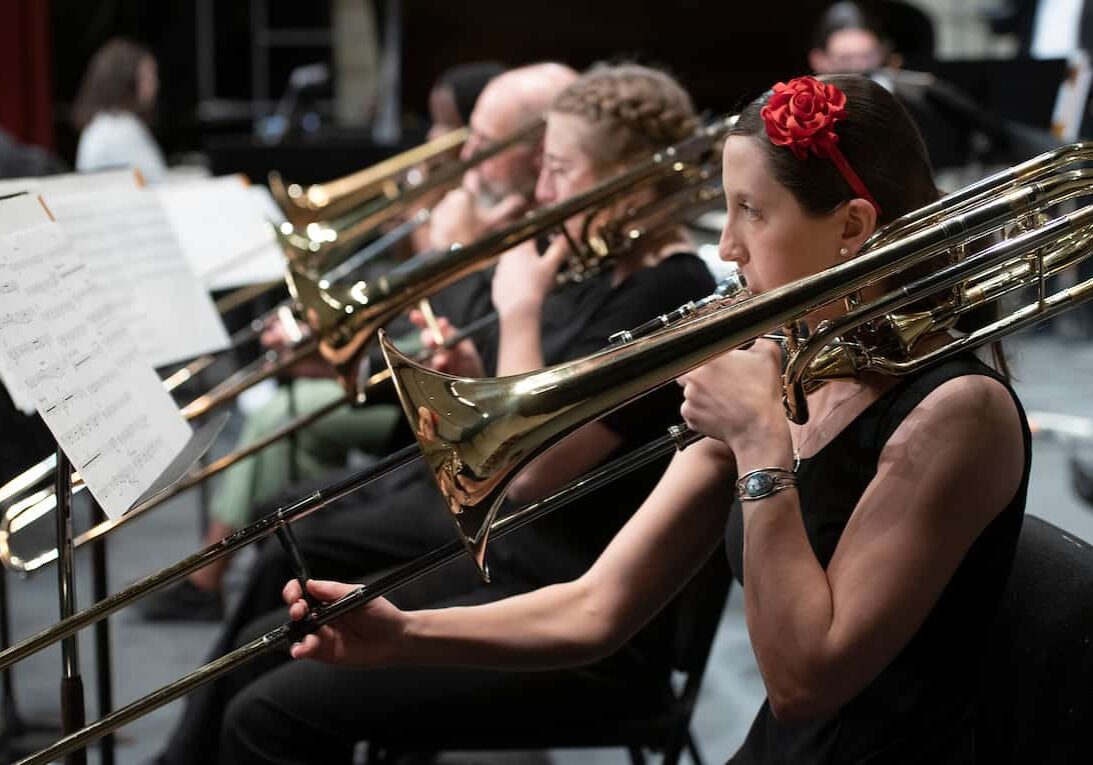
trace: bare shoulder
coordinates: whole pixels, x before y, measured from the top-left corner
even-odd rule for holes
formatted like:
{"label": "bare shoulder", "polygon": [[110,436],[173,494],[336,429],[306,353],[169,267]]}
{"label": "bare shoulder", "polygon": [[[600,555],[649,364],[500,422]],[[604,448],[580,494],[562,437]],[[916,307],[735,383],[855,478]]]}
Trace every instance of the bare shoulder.
{"label": "bare shoulder", "polygon": [[1017,407],[1008,389],[1000,381],[985,375],[976,374],[957,377],[946,381],[925,397],[921,403],[912,410],[897,433],[907,424],[911,427],[926,426],[944,429],[954,433],[965,431],[970,435],[1009,435],[1015,437],[1019,444],[1022,440],[1022,427]]}
{"label": "bare shoulder", "polygon": [[1025,450],[1021,416],[1012,395],[1000,381],[984,375],[966,375],[948,380],[926,396],[905,418],[884,447],[877,473],[896,471],[902,474],[919,476],[923,483],[936,483],[933,490],[948,497],[940,505],[947,505],[954,501],[980,506],[990,515],[1000,510],[1011,500],[1020,484],[1024,472]]}

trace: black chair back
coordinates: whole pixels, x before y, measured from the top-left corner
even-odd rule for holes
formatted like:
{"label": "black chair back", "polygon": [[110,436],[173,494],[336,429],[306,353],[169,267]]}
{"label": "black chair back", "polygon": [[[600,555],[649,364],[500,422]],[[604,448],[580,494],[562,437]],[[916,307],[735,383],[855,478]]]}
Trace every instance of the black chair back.
{"label": "black chair back", "polygon": [[1093,755],[1093,547],[1043,520],[1029,514],[1024,520],[1013,570],[1003,598],[982,667],[977,736],[977,761],[986,765],[1024,764],[1059,765],[1089,761]]}

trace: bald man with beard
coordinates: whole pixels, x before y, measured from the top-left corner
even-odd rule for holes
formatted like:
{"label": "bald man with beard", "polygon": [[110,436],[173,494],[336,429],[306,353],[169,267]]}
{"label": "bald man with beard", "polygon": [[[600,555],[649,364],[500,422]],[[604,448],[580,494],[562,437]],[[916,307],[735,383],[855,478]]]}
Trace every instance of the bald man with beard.
{"label": "bald man with beard", "polygon": [[[416,557],[452,539],[452,526],[431,475],[420,462],[293,525],[299,545],[313,575],[324,578],[363,579]],[[509,222],[528,210],[540,164],[541,141],[514,145],[467,172],[460,187],[448,193],[432,211],[429,236],[434,249],[446,249],[456,243],[467,243]],[[540,118],[557,95],[578,76],[575,71],[559,64],[544,63],[513,69],[491,80],[477,101],[470,120],[471,136],[463,150],[464,158],[512,134]],[[236,693],[254,679],[284,662],[288,656],[274,656],[246,667],[191,694],[182,719],[157,764],[216,763],[224,709]],[[291,561],[277,544],[264,546],[249,572],[242,596],[210,654],[217,657],[284,620],[279,593],[286,577],[292,575]],[[502,597],[526,581],[521,575],[505,576],[509,589],[486,591],[473,567],[467,566],[404,592],[405,602],[425,604],[453,598]],[[489,273],[474,274],[433,299],[439,313],[462,324],[491,309]],[[312,484],[287,490],[256,516],[311,490]],[[219,580],[224,571],[210,568]]]}
{"label": "bald man with beard", "polygon": [[[525,211],[530,203],[539,168],[541,142],[519,144],[488,159],[466,172],[461,186],[447,194],[433,210],[431,228],[431,243],[434,248],[446,248],[455,242],[468,243]],[[511,70],[492,79],[481,94],[470,117],[470,136],[462,150],[461,158],[466,159],[517,132],[542,116],[558,93],[576,78],[576,73],[568,67],[554,63],[543,63]]]}

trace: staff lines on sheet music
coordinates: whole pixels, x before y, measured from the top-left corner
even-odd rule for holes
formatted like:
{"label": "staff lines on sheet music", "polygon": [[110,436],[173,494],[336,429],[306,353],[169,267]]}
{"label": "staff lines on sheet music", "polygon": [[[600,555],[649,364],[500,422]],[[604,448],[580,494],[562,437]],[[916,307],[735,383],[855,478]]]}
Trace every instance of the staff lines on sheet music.
{"label": "staff lines on sheet music", "polygon": [[61,379],[65,374],[65,365],[55,361],[54,362],[46,364],[27,378],[27,383],[32,390],[47,381],[56,380]]}
{"label": "staff lines on sheet music", "polygon": [[117,434],[117,439],[122,443],[126,443],[139,433],[148,427],[149,421],[146,414],[142,413],[126,424]]}
{"label": "staff lines on sheet music", "polygon": [[15,311],[0,312],[0,330],[15,325],[28,325],[33,321],[36,311],[32,308],[27,308]]}
{"label": "staff lines on sheet music", "polygon": [[41,319],[47,322],[55,322],[65,317],[71,313],[72,307],[70,301],[60,301],[51,305],[45,306],[39,313]]}
{"label": "staff lines on sheet music", "polygon": [[61,440],[64,445],[74,445],[85,439],[98,431],[102,424],[102,418],[98,412],[94,412],[61,434]]}
{"label": "staff lines on sheet music", "polygon": [[139,450],[130,453],[130,458],[134,467],[139,469],[152,462],[161,452],[164,445],[162,438],[156,436]]}
{"label": "staff lines on sheet music", "polygon": [[100,411],[104,418],[110,419],[133,401],[133,394],[131,390],[125,390],[122,394],[113,400],[103,405]]}
{"label": "staff lines on sheet music", "polygon": [[36,337],[6,349],[6,355],[11,361],[16,363],[31,354],[44,352],[48,350],[52,344],[52,338],[47,334],[40,337]]}

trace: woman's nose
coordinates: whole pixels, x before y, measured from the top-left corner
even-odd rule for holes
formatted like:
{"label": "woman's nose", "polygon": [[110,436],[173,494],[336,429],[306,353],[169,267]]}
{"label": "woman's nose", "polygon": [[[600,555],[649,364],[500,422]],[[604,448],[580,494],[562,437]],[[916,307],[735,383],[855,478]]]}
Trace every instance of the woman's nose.
{"label": "woman's nose", "polygon": [[747,254],[745,249],[740,241],[736,237],[732,236],[730,229],[726,226],[722,233],[719,243],[718,257],[724,262],[733,262],[740,266],[744,264],[747,260]]}

